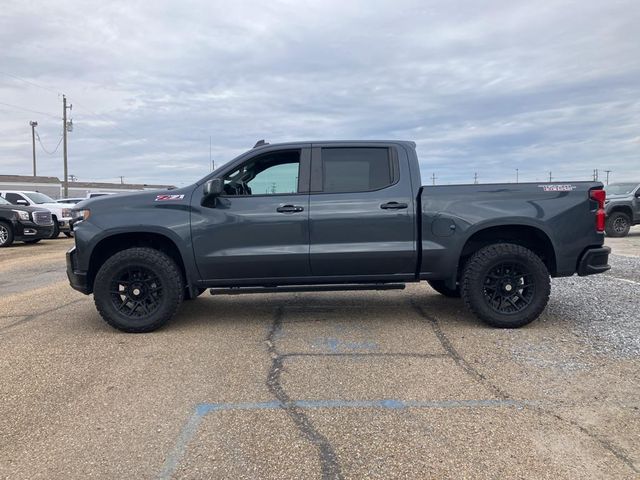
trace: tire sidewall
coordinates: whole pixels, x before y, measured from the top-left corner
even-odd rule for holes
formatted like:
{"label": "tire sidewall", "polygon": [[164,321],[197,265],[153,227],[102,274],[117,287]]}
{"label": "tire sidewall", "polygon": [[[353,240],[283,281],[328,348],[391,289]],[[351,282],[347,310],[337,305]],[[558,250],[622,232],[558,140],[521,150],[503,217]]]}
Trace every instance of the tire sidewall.
{"label": "tire sidewall", "polygon": [[[610,215],[607,219],[607,225],[606,232],[608,236],[615,237],[624,237],[629,233],[631,225],[631,220],[627,214],[623,212],[618,211]],[[615,223],[618,218],[622,218],[625,220],[626,226],[625,230],[621,232],[617,232],[614,227]]]}
{"label": "tire sidewall", "polygon": [[[479,318],[489,325],[502,328],[516,328],[527,324],[536,319],[542,312],[546,306],[550,292],[550,279],[548,271],[543,262],[531,251],[523,247],[512,244],[498,244],[481,249],[469,262],[464,272],[463,295],[466,303]],[[510,314],[500,313],[491,308],[487,302],[484,292],[484,282],[487,274],[500,263],[513,262],[523,264],[529,271],[534,284],[534,293],[530,304],[521,311]],[[508,251],[508,253],[498,253],[497,250]],[[480,254],[482,258],[475,258]],[[482,255],[486,252],[490,255]]]}
{"label": "tire sidewall", "polygon": [[[182,292],[183,288],[180,273],[173,260],[161,252],[145,248],[134,248],[117,253],[107,260],[99,270],[94,283],[94,300],[98,309],[105,321],[114,327],[124,331],[136,333],[147,332],[155,330],[165,324],[174,314],[182,299]],[[113,278],[125,267],[142,267],[151,271],[159,278],[162,289],[162,293],[159,307],[153,313],[137,318],[132,318],[118,311],[112,300],[110,291]]]}
{"label": "tire sidewall", "polygon": [[5,222],[0,222],[0,227],[1,227],[7,231],[7,239],[3,242],[5,243],[0,243],[0,248],[9,246],[13,243],[14,237],[12,226]]}

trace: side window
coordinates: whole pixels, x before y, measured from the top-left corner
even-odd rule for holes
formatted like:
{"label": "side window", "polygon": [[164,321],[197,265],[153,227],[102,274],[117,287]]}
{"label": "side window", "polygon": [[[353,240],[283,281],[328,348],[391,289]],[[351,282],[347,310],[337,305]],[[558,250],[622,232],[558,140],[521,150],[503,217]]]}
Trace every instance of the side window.
{"label": "side window", "polygon": [[21,195],[14,193],[6,193],[5,196],[6,200],[15,205],[17,205],[17,200],[25,200]]}
{"label": "side window", "polygon": [[378,190],[394,183],[392,164],[388,148],[322,148],[323,182],[323,193],[336,193],[359,192]]}
{"label": "side window", "polygon": [[286,194],[297,193],[300,164],[300,150],[295,150],[269,153],[258,157],[247,162],[237,169],[224,176],[224,191],[227,196],[238,195],[257,195]]}

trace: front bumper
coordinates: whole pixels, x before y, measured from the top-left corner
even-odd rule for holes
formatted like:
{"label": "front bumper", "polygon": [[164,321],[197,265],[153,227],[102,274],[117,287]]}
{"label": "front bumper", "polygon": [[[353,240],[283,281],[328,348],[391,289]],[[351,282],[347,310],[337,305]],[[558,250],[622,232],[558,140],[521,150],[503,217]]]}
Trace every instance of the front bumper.
{"label": "front bumper", "polygon": [[67,276],[72,288],[85,294],[91,293],[87,281],[87,272],[81,271],[76,269],[76,255],[77,257],[76,246],[67,251],[66,256]]}
{"label": "front bumper", "polygon": [[62,220],[58,220],[58,224],[59,230],[63,232],[68,231],[72,231],[72,220],[70,219],[60,219]]}
{"label": "front bumper", "polygon": [[610,247],[594,247],[586,250],[582,255],[578,263],[577,272],[579,276],[584,276],[594,274],[602,273],[612,268],[608,264],[608,257],[611,252]]}
{"label": "front bumper", "polygon": [[19,220],[21,221],[14,221],[13,224],[14,237],[16,241],[31,240],[50,238],[53,232],[54,227],[53,224],[49,225],[39,225],[29,221]]}

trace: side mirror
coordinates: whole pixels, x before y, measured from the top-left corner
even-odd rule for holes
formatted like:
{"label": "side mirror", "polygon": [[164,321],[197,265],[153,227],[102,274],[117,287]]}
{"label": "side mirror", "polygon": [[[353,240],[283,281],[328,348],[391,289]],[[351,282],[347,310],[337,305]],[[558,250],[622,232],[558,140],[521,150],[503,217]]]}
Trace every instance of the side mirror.
{"label": "side mirror", "polygon": [[19,205],[28,206],[29,204],[26,200],[22,199],[18,199],[17,201],[16,199],[16,205]]}
{"label": "side mirror", "polygon": [[636,197],[640,198],[640,189],[636,191],[635,196]]}
{"label": "side mirror", "polygon": [[205,197],[213,196],[217,196],[223,193],[224,189],[224,181],[220,178],[213,178],[205,183],[203,193]]}

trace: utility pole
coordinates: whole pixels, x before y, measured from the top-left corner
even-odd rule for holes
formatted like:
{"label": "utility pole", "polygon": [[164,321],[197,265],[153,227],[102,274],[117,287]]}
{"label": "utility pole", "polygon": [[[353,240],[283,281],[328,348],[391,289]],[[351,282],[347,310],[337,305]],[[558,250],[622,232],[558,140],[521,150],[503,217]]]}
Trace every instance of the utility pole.
{"label": "utility pole", "polygon": [[436,181],[437,177],[435,176],[435,172],[433,172],[431,177],[432,179],[432,185],[436,186]]}
{"label": "utility pole", "polygon": [[553,178],[552,175],[552,171],[549,171],[549,182],[550,182],[554,181],[551,179]]}
{"label": "utility pole", "polygon": [[30,121],[30,124],[32,132],[32,145],[33,167],[33,175],[35,178],[36,174],[36,158],[35,137],[35,128],[38,124],[37,121]]}
{"label": "utility pole", "polygon": [[598,178],[599,174],[598,169],[594,169],[593,172],[593,181],[598,181]]}
{"label": "utility pole", "polygon": [[68,196],[68,162],[67,137],[67,133],[69,126],[67,122],[67,109],[72,110],[72,105],[67,106],[67,100],[65,95],[63,95],[63,150],[64,172],[64,197],[67,198]]}
{"label": "utility pole", "polygon": [[605,170],[606,174],[606,185],[610,184],[609,183],[609,174],[613,171],[609,170]]}
{"label": "utility pole", "polygon": [[478,173],[476,172],[474,172],[474,184],[478,184]]}
{"label": "utility pole", "polygon": [[516,168],[516,183],[519,183],[519,170],[520,169]]}
{"label": "utility pole", "polygon": [[215,167],[214,163],[212,159],[212,138],[210,135],[209,142],[209,158],[211,167],[211,171],[214,171]]}
{"label": "utility pole", "polygon": [[121,180],[121,184],[124,184],[124,176],[119,176],[120,180]]}

